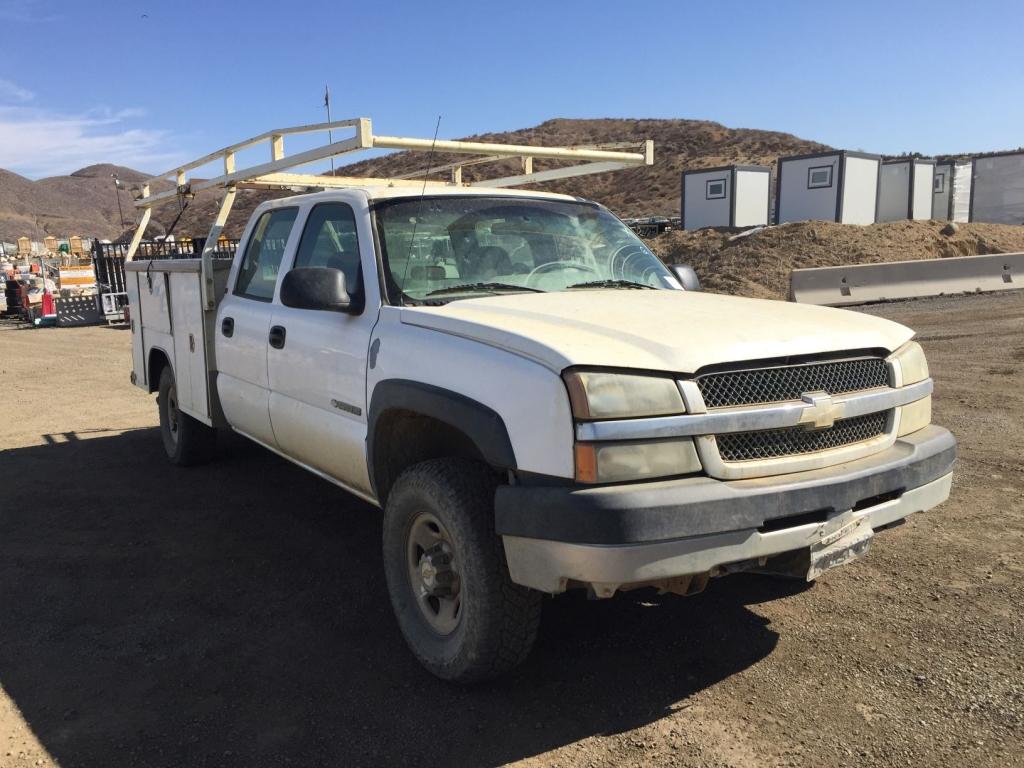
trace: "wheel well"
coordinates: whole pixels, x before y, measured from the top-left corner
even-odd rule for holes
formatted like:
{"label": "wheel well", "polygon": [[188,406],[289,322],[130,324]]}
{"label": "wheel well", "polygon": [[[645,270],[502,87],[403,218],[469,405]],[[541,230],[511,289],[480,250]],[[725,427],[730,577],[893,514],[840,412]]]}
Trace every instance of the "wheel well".
{"label": "wheel well", "polygon": [[408,467],[430,459],[443,458],[466,458],[486,463],[485,459],[471,438],[460,430],[438,419],[410,411],[398,409],[393,409],[379,415],[374,432],[372,466],[372,479],[379,502],[383,505],[398,476]]}
{"label": "wheel well", "polygon": [[170,366],[169,359],[164,351],[158,348],[154,348],[150,350],[147,366],[147,379],[149,392],[156,392],[159,386],[159,380],[164,367]]}

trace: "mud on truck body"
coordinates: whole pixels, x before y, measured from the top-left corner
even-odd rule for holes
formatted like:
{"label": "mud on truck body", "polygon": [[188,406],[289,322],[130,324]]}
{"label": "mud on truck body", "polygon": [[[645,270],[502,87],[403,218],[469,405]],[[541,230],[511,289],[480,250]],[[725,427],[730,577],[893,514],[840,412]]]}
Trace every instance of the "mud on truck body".
{"label": "mud on truck body", "polygon": [[[947,499],[957,449],[950,432],[931,424],[932,380],[921,348],[903,325],[847,311],[701,293],[692,269],[666,266],[620,221],[593,201],[509,187],[652,163],[653,145],[557,148],[376,137],[367,119],[271,131],[167,173],[177,189],[152,194],[148,184],[137,203],[144,213],[130,252],[135,254],[153,206],[205,187],[222,187],[224,196],[201,259],[130,260],[128,269],[135,384],[157,395],[162,437],[170,461],[187,466],[211,459],[217,430],[231,429],[384,510],[383,561],[391,602],[408,645],[425,667],[442,678],[465,681],[495,676],[523,661],[535,639],[543,596],[581,587],[600,599],[637,586],[693,594],[715,576],[752,570],[811,579],[864,553],[876,532]],[[284,172],[293,166],[368,148],[409,149],[465,157],[429,171],[450,173],[450,180],[344,178]],[[215,245],[239,187],[294,188],[303,193],[261,204],[253,213],[232,261],[214,258]],[[282,146],[288,133],[322,131],[350,128],[355,136],[289,157]],[[462,181],[462,166],[511,159],[519,160],[522,172],[470,184]],[[271,149],[268,163],[237,171],[234,152],[263,143]],[[221,176],[190,182],[188,172],[212,161],[224,162]],[[562,161],[546,170],[533,169],[534,158]]]}

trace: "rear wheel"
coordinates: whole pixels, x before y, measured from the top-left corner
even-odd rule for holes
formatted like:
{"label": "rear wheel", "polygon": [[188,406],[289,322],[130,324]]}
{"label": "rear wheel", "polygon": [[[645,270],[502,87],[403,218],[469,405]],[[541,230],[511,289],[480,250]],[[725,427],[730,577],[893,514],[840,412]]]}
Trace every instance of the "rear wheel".
{"label": "rear wheel", "polygon": [[440,678],[464,683],[496,677],[520,664],[528,654],[537,634],[542,594],[511,582],[501,540],[494,532],[493,500],[496,483],[488,467],[468,460],[442,459],[417,464],[403,472],[389,495],[385,511],[383,553],[389,593],[402,632],[413,653],[426,668]]}
{"label": "rear wheel", "polygon": [[172,463],[181,466],[190,466],[208,461],[213,455],[216,442],[216,431],[181,411],[178,402],[176,384],[173,372],[169,366],[165,366],[161,371],[158,394],[158,403],[161,437],[168,457]]}

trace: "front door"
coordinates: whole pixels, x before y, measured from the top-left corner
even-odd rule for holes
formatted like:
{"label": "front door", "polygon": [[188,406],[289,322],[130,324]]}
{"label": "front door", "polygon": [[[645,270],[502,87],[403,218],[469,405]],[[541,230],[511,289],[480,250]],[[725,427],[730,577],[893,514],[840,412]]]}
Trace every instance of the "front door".
{"label": "front door", "polygon": [[269,411],[269,388],[267,356],[275,292],[281,265],[298,211],[296,207],[270,209],[261,214],[246,242],[245,251],[229,282],[230,290],[219,304],[215,334],[215,348],[217,371],[217,391],[227,420],[234,429],[271,447],[276,447]]}
{"label": "front door", "polygon": [[[281,451],[324,473],[357,493],[371,494],[365,451],[366,429],[366,370],[369,340],[378,315],[380,299],[374,280],[364,280],[364,275],[374,275],[372,240],[368,230],[360,233],[357,220],[368,226],[368,213],[355,195],[346,202],[334,201],[318,203],[310,208],[291,267],[330,267],[343,270],[352,304],[349,312],[306,310],[274,304],[272,324],[284,342],[268,351],[271,423]],[[360,207],[358,219],[353,205]]]}

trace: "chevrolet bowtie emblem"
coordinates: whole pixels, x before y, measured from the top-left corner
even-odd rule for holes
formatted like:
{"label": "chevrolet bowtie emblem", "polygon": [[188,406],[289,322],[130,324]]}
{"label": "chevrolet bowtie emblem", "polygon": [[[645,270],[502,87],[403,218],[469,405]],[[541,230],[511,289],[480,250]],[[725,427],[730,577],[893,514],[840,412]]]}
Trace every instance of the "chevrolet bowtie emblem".
{"label": "chevrolet bowtie emblem", "polygon": [[801,413],[798,423],[811,430],[818,430],[832,427],[836,420],[842,418],[845,408],[844,403],[836,403],[828,392],[811,392],[801,394],[802,401],[808,404]]}

